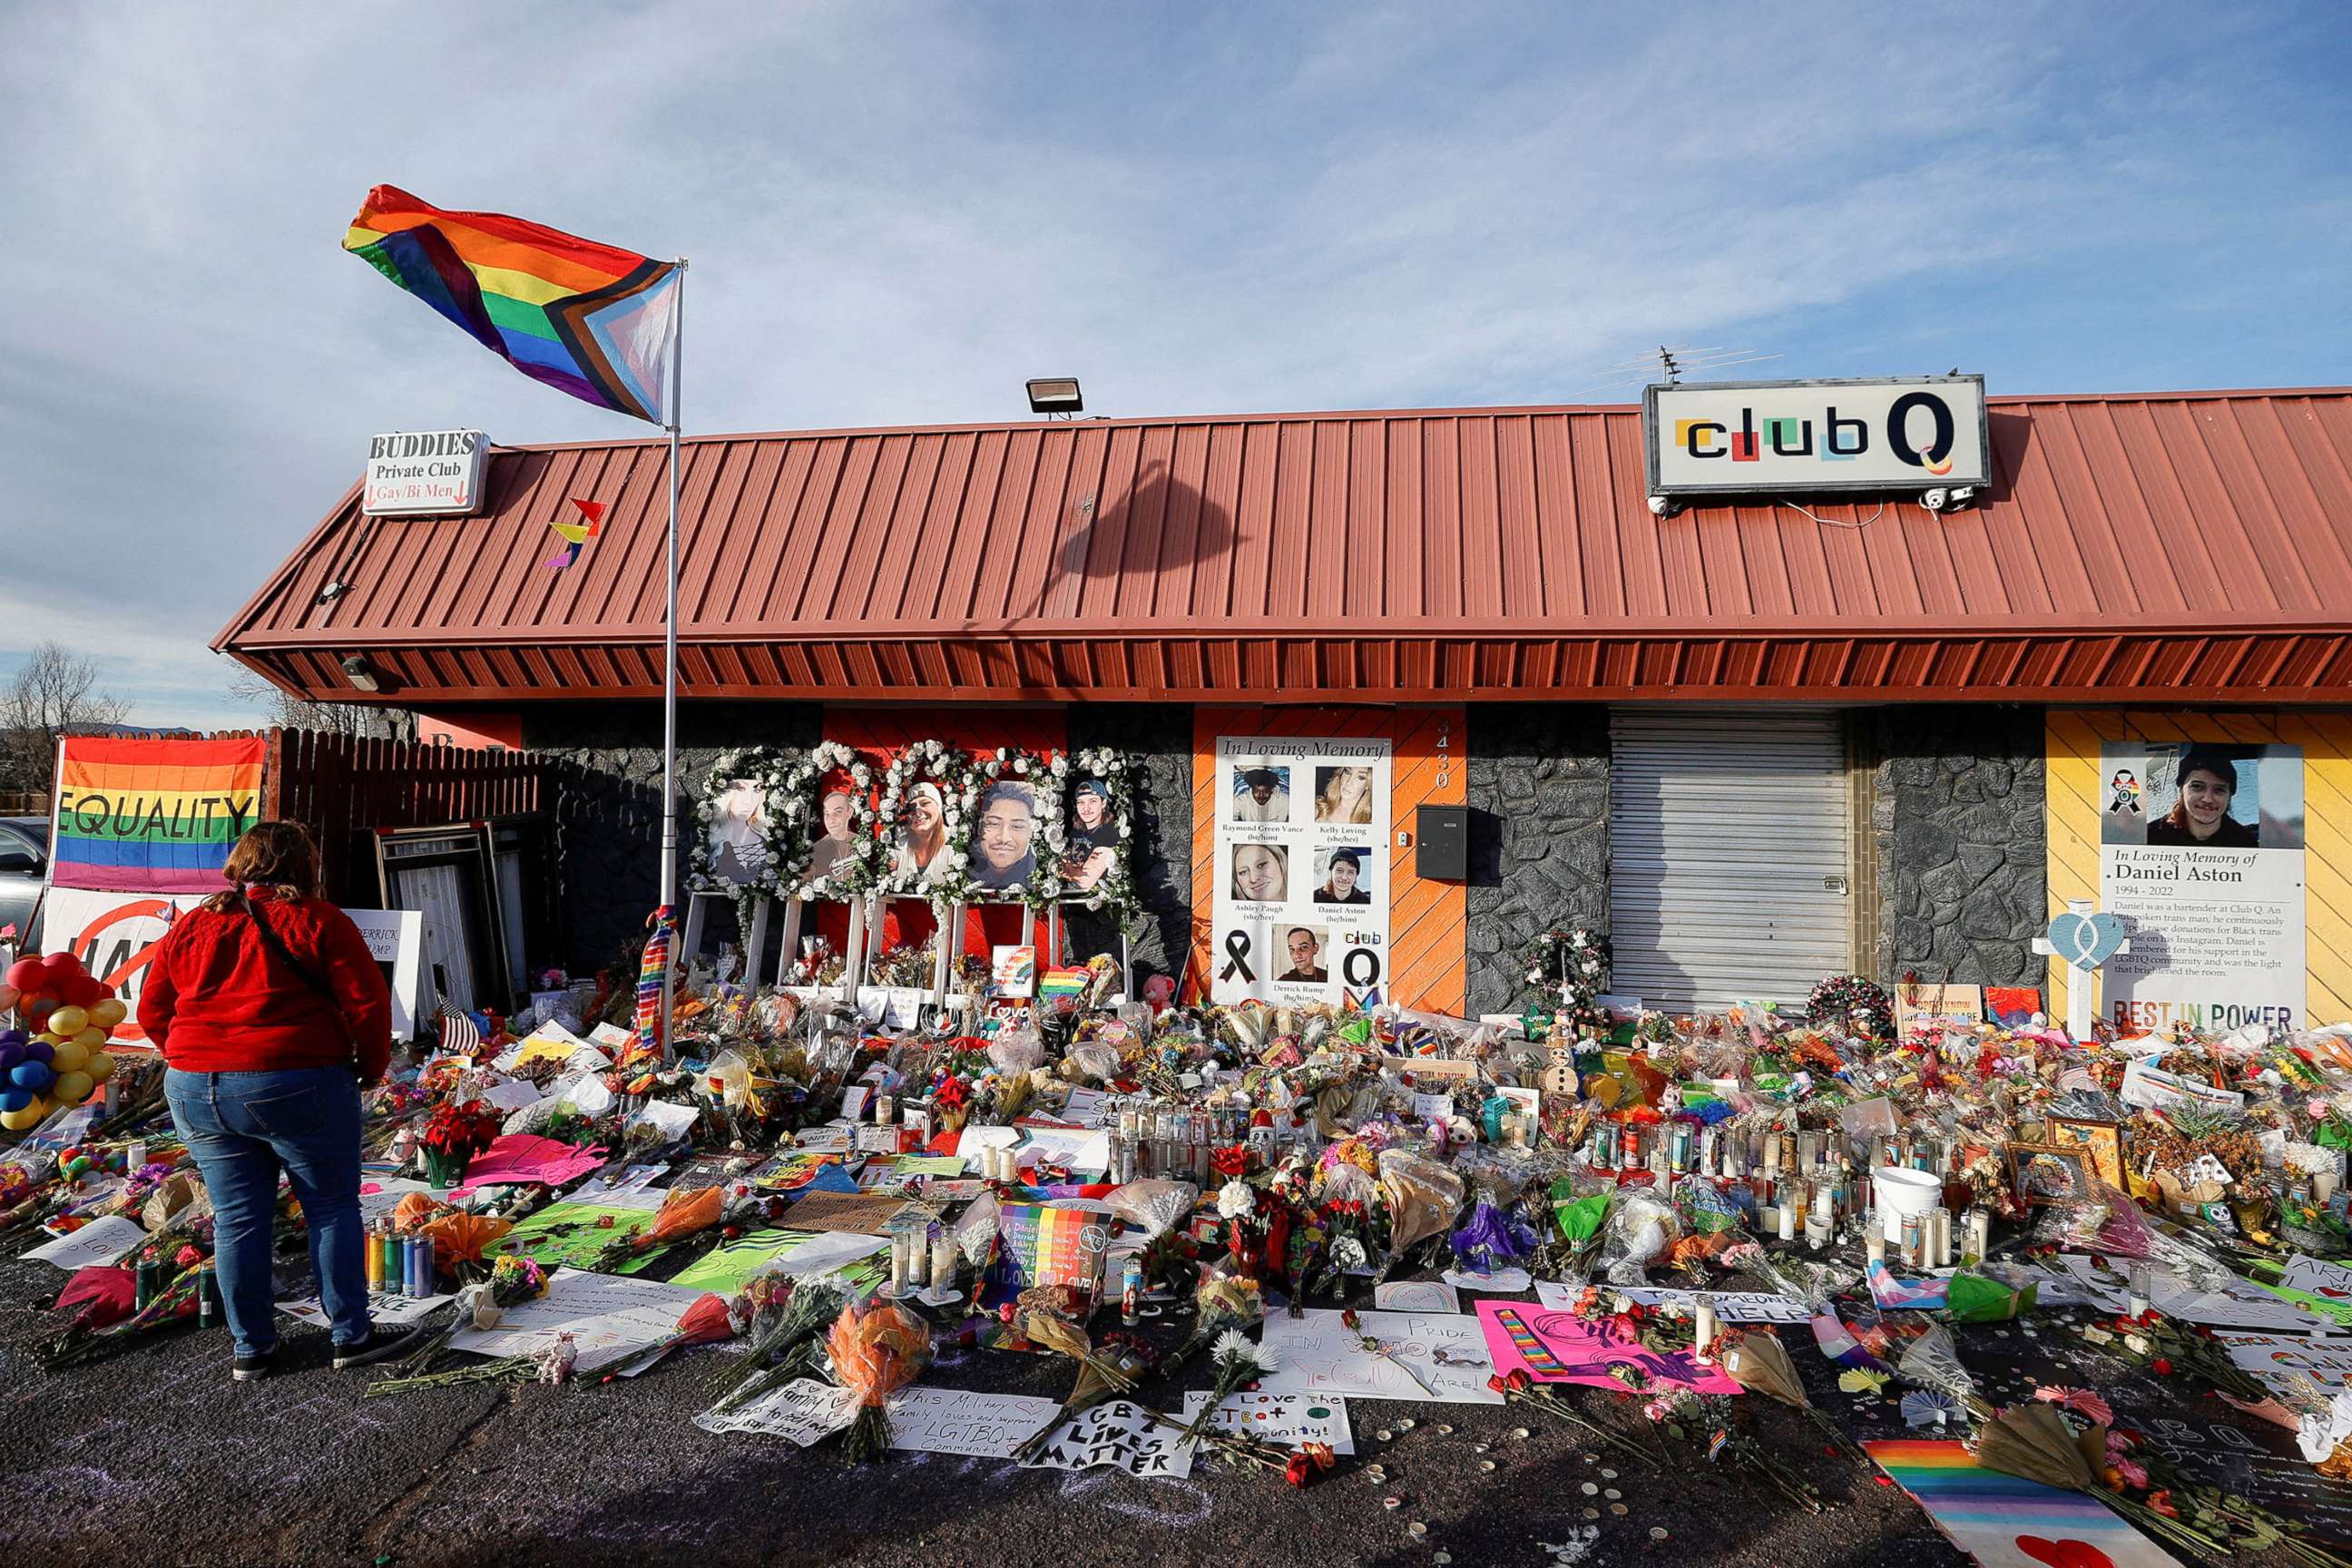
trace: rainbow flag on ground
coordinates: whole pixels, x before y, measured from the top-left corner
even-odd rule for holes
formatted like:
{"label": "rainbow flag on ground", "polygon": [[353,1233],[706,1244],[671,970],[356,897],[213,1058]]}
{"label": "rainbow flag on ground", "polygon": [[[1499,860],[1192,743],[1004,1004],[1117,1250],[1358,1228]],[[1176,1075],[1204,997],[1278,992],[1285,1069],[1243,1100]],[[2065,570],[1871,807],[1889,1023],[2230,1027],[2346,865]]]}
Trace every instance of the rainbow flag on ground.
{"label": "rainbow flag on ground", "polygon": [[111,891],[171,892],[218,891],[222,886],[221,870],[236,840],[259,819],[267,738],[207,739],[71,736],[63,739],[54,818],[54,883],[59,887]]}
{"label": "rainbow flag on ground", "polygon": [[390,184],[372,188],[342,244],[525,374],[593,404],[657,424],[665,423],[667,372],[675,334],[673,294],[680,280],[680,267],[500,214],[440,210]]}
{"label": "rainbow flag on ground", "polygon": [[1918,1502],[1943,1532],[1986,1568],[2046,1568],[2053,1564],[2101,1564],[2107,1568],[2177,1568],[2178,1560],[2092,1497],[2045,1486],[1979,1466],[1961,1441],[1875,1440],[1862,1445],[1872,1459]]}

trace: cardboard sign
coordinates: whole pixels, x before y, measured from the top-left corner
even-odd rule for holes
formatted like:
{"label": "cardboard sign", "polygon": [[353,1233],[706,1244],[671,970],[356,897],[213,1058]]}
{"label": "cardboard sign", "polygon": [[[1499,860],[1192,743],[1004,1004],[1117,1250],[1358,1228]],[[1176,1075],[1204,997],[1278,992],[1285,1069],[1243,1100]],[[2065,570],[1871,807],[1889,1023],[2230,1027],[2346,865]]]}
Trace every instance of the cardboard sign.
{"label": "cardboard sign", "polygon": [[1497,1373],[1525,1370],[1538,1383],[1567,1383],[1610,1389],[1622,1388],[1608,1369],[1620,1364],[1635,1365],[1656,1385],[1691,1389],[1703,1394],[1737,1394],[1739,1385],[1720,1371],[1701,1365],[1686,1352],[1661,1354],[1622,1334],[1612,1319],[1588,1320],[1523,1302],[1476,1302],[1476,1314]]}
{"label": "cardboard sign", "polygon": [[[1348,1327],[1338,1310],[1307,1309],[1297,1318],[1281,1312],[1268,1316],[1263,1327],[1264,1343],[1276,1353],[1276,1369],[1258,1382],[1263,1392],[1314,1395],[1491,1405],[1504,1404],[1504,1396],[1486,1386],[1496,1368],[1477,1321],[1467,1314],[1370,1311],[1358,1313],[1360,1328]],[[1376,1341],[1377,1350],[1364,1345],[1366,1335]]]}
{"label": "cardboard sign", "polygon": [[1094,1405],[1062,1424],[1041,1455],[1023,1468],[1078,1470],[1108,1466],[1139,1477],[1185,1477],[1191,1473],[1194,1446],[1181,1441],[1181,1430],[1155,1418],[1140,1405],[1129,1400],[1111,1400]]}
{"label": "cardboard sign", "polygon": [[1907,1036],[1915,1026],[1934,1018],[1970,1026],[1983,1020],[1984,998],[1980,988],[1973,985],[1899,984],[1894,988],[1899,1033]]}
{"label": "cardboard sign", "polygon": [[1008,1284],[1016,1290],[1041,1284],[1071,1286],[1099,1293],[1104,1275],[1104,1261],[1117,1220],[1106,1205],[1074,1202],[1004,1205],[999,1210],[999,1232],[1003,1244],[999,1258]]}

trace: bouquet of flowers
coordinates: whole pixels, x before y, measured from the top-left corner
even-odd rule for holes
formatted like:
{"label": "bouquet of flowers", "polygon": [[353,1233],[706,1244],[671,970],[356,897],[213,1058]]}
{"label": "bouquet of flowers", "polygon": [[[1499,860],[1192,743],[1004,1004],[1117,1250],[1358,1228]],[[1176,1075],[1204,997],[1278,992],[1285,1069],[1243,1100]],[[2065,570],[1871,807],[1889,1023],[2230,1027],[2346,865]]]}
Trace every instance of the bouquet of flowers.
{"label": "bouquet of flowers", "polygon": [[726,1208],[727,1188],[717,1184],[686,1191],[671,1190],[647,1227],[616,1236],[602,1248],[586,1267],[596,1272],[616,1272],[633,1258],[707,1230],[719,1222]]}
{"label": "bouquet of flowers", "polygon": [[1731,1400],[1725,1396],[1681,1393],[1654,1400],[1648,1408],[1651,1418],[1664,1425],[1670,1435],[1679,1437],[1690,1432],[1706,1432],[1710,1462],[1727,1461],[1767,1485],[1809,1514],[1818,1514],[1826,1507],[1820,1489],[1738,1423]]}
{"label": "bouquet of flowers", "polygon": [[1182,1344],[1162,1361],[1162,1370],[1172,1375],[1189,1356],[1201,1348],[1214,1342],[1222,1332],[1253,1326],[1263,1320],[1265,1310],[1260,1288],[1255,1280],[1232,1272],[1203,1271],[1196,1287],[1194,1300],[1196,1319],[1193,1331]]}
{"label": "bouquet of flowers", "polygon": [[1079,1373],[1075,1387],[1054,1419],[1015,1451],[1014,1458],[1024,1465],[1042,1454],[1053,1435],[1064,1422],[1108,1398],[1134,1391],[1137,1373],[1149,1369],[1142,1358],[1126,1352],[1108,1357],[1097,1352],[1083,1329],[1066,1318],[1066,1289],[1059,1286],[1043,1286],[1024,1292],[1018,1303],[1007,1303],[1006,1310],[1019,1333],[1033,1343],[1079,1362]]}
{"label": "bouquet of flowers", "polygon": [[823,1278],[796,1282],[788,1277],[761,1276],[750,1282],[746,1294],[751,1309],[750,1367],[713,1405],[712,1414],[723,1414],[749,1404],[795,1377],[816,1352],[820,1338],[841,1313],[851,1292],[845,1282]]}
{"label": "bouquet of flowers", "polygon": [[42,1353],[45,1370],[58,1371],[94,1363],[140,1335],[167,1324],[184,1321],[197,1315],[202,1292],[211,1273],[210,1261],[192,1245],[181,1247],[173,1259],[181,1272],[144,1307],[128,1318],[99,1328],[88,1313],[79,1319]]}
{"label": "bouquet of flowers", "polygon": [[1213,1386],[1200,1415],[1183,1431],[1186,1440],[1198,1440],[1213,1424],[1216,1407],[1231,1395],[1276,1369],[1276,1358],[1271,1350],[1247,1337],[1237,1327],[1223,1331],[1214,1342],[1212,1358]]}
{"label": "bouquet of flowers", "polygon": [[548,1276],[538,1263],[521,1255],[504,1255],[497,1258],[488,1281],[467,1287],[446,1310],[446,1321],[428,1332],[418,1348],[387,1369],[390,1375],[380,1382],[405,1388],[435,1385],[424,1376],[462,1326],[488,1327],[494,1324],[504,1310],[544,1294]]}
{"label": "bouquet of flowers", "polygon": [[837,1379],[858,1397],[858,1410],[845,1438],[845,1454],[855,1463],[881,1458],[890,1447],[887,1403],[892,1394],[913,1381],[928,1366],[930,1352],[929,1331],[919,1319],[894,1305],[852,1302],[845,1308],[827,1333],[827,1347]]}
{"label": "bouquet of flowers", "polygon": [[1490,1376],[1487,1385],[1490,1390],[1503,1394],[1507,1404],[1538,1410],[1553,1419],[1574,1427],[1626,1456],[1653,1466],[1658,1462],[1653,1455],[1577,1413],[1551,1388],[1536,1384],[1531,1374],[1522,1367],[1507,1373]]}
{"label": "bouquet of flowers", "polygon": [[1533,1252],[1538,1240],[1533,1228],[1513,1213],[1497,1205],[1492,1197],[1482,1191],[1475,1201],[1469,1220],[1452,1233],[1451,1245],[1458,1267],[1486,1275]]}
{"label": "bouquet of flowers", "polygon": [[1723,1372],[1746,1391],[1759,1393],[1803,1413],[1836,1450],[1856,1458],[1864,1458],[1858,1447],[1825,1415],[1811,1405],[1792,1363],[1776,1334],[1769,1328],[1761,1328],[1729,1340],[1717,1357]]}
{"label": "bouquet of flowers", "polygon": [[2257,1405],[2272,1397],[2267,1385],[2238,1364],[2210,1330],[2165,1316],[2151,1308],[2137,1315],[2092,1321],[2081,1327],[2082,1337],[2108,1352],[2122,1355],[2166,1378],[2183,1372],[2207,1384],[2232,1400]]}
{"label": "bouquet of flowers", "polygon": [[464,1105],[445,1101],[431,1114],[417,1137],[431,1185],[445,1191],[459,1183],[471,1158],[487,1149],[501,1131],[502,1119],[496,1110],[477,1100]]}
{"label": "bouquet of flowers", "polygon": [[605,1382],[615,1376],[634,1375],[651,1369],[677,1349],[688,1345],[714,1344],[735,1336],[738,1325],[729,1300],[708,1290],[685,1309],[671,1333],[654,1344],[624,1359],[606,1372]]}

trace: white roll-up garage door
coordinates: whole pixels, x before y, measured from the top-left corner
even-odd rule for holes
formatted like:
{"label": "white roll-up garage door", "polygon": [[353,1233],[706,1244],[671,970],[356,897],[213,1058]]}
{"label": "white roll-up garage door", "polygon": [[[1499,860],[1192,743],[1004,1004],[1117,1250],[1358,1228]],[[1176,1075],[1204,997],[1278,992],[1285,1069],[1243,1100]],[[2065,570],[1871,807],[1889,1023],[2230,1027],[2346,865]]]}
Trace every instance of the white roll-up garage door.
{"label": "white roll-up garage door", "polygon": [[1640,996],[1648,1006],[1716,1009],[1742,1000],[1801,1004],[1822,977],[1850,972],[1850,816],[1843,723],[1835,711],[1742,707],[1725,710],[1616,710],[1611,717],[1612,992]]}

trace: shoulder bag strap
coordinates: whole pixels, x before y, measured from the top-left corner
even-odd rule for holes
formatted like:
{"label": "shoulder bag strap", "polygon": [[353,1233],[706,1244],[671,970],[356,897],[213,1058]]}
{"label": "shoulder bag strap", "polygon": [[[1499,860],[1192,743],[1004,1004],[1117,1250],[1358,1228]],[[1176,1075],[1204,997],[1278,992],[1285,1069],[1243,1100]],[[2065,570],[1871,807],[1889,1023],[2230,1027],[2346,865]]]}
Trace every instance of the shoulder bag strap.
{"label": "shoulder bag strap", "polygon": [[331,1012],[349,1041],[350,1030],[340,999],[328,982],[297,957],[249,896],[240,892],[239,898],[242,908],[257,927],[266,945],[308,985],[328,1002]]}

